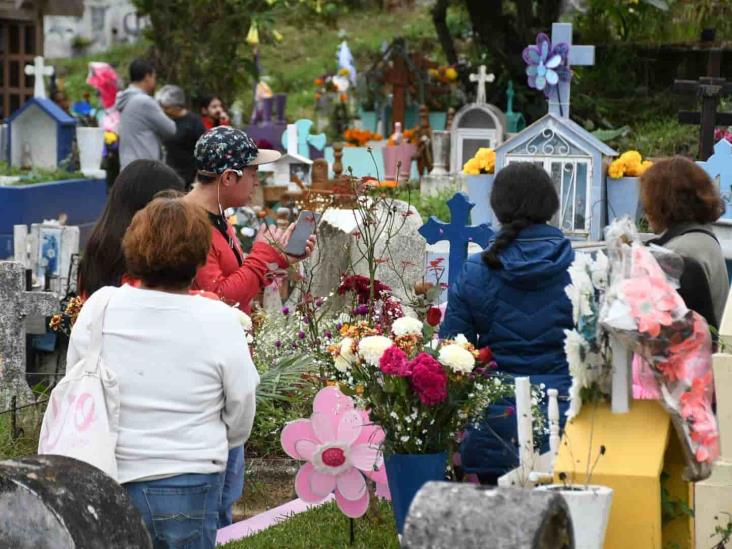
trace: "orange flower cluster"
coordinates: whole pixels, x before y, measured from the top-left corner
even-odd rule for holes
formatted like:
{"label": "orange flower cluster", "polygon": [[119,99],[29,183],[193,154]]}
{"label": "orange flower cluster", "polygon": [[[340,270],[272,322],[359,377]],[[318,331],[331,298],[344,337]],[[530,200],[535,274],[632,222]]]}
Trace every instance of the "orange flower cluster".
{"label": "orange flower cluster", "polygon": [[413,356],[415,350],[422,339],[421,335],[409,334],[407,335],[397,336],[394,340],[396,346],[409,356]]}
{"label": "orange flower cluster", "polygon": [[449,84],[457,81],[458,75],[457,71],[454,67],[450,66],[444,66],[437,69],[429,69],[428,72],[429,76],[443,83]]}
{"label": "orange flower cluster", "polygon": [[[412,143],[415,133],[415,129],[408,129],[403,132],[403,143]],[[387,142],[387,146],[396,146],[392,135]]]}
{"label": "orange flower cluster", "polygon": [[349,128],[344,131],[344,138],[348,146],[357,146],[364,147],[368,141],[378,141],[383,139],[382,134],[365,129]]}
{"label": "orange flower cluster", "polygon": [[372,327],[365,321],[360,321],[354,325],[344,324],[340,329],[340,336],[347,337],[358,339],[369,336],[379,335],[380,331],[377,329]]}
{"label": "orange flower cluster", "polygon": [[394,180],[379,180],[375,178],[364,178],[363,180],[369,187],[378,188],[395,188],[398,186],[398,182]]}

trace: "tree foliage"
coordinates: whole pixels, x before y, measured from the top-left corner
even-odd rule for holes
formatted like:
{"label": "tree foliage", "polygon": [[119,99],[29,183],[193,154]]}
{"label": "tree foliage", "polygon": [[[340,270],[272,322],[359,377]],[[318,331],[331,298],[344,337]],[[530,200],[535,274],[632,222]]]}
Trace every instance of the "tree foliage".
{"label": "tree foliage", "polygon": [[132,0],[140,15],[149,16],[150,24],[145,31],[146,36],[153,46],[151,54],[159,75],[165,82],[179,84],[190,94],[214,92],[230,102],[250,79],[255,72],[253,47],[245,41],[252,22],[256,21],[260,34],[266,33],[272,22],[272,8],[277,3],[266,0]]}

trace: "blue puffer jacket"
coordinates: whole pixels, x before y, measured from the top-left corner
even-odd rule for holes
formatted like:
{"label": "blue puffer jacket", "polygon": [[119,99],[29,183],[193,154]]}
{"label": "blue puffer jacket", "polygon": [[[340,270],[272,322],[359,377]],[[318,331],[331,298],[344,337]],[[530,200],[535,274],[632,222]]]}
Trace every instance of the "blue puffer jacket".
{"label": "blue puffer jacket", "polygon": [[[479,348],[489,346],[501,372],[516,376],[530,376],[532,383],[558,389],[560,396],[560,416],[562,420],[568,404],[566,398],[571,382],[563,346],[564,330],[572,328],[572,306],[563,289],[570,283],[568,268],[575,257],[570,242],[559,229],[543,224],[535,224],[526,228],[499,256],[503,264],[503,269],[492,269],[483,262],[479,253],[467,259],[457,283],[450,287],[447,310],[440,332],[441,338],[462,334]],[[479,428],[467,428],[461,448],[463,466],[467,472],[500,475],[517,465],[516,420],[507,409],[513,402],[503,402],[489,407]]]}

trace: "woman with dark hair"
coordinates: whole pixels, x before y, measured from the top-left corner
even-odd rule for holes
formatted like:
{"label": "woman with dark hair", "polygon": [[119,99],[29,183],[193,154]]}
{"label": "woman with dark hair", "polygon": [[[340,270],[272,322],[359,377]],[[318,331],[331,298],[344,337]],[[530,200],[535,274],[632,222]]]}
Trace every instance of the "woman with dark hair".
{"label": "woman with dark hair", "polygon": [[[559,200],[551,178],[544,170],[530,163],[512,163],[496,174],[490,200],[492,209],[502,227],[486,250],[468,259],[457,282],[450,287],[446,315],[440,331],[440,337],[451,338],[462,334],[478,348],[490,347],[500,372],[512,376],[529,376],[532,382],[559,390],[560,398],[567,395],[571,383],[564,348],[564,330],[572,327],[572,307],[564,289],[570,282],[568,270],[575,257],[570,242],[559,229],[547,224],[559,209]],[[494,484],[497,477],[518,465],[517,448],[511,441],[516,439],[516,419],[512,415],[511,402],[489,406],[481,425],[467,428],[461,445],[462,463],[466,473],[476,473],[482,482]],[[560,403],[560,415],[563,419],[566,399]]]}
{"label": "woman with dark hair", "polygon": [[230,125],[229,117],[224,108],[223,102],[220,97],[213,94],[205,94],[199,97],[198,102],[202,122],[206,131],[219,126],[226,126]]}
{"label": "woman with dark hair", "polygon": [[160,161],[152,160],[137,160],[132,162],[122,170],[111,189],[105,209],[95,226],[85,247],[80,265],[78,286],[80,295],[89,296],[103,286],[120,286],[127,271],[121,243],[124,235],[134,215],[148,204],[159,192],[169,190],[182,192],[185,184],[175,172]]}
{"label": "woman with dark hair", "polygon": [[659,160],[641,176],[641,201],[647,218],[653,230],[661,235],[649,242],[665,247],[675,252],[683,258],[684,266],[680,281],[679,293],[689,308],[704,316],[710,326],[717,328],[721,320],[729,290],[729,279],[721,247],[711,227],[711,223],[717,220],[725,209],[716,186],[704,170],[694,162],[681,157]]}

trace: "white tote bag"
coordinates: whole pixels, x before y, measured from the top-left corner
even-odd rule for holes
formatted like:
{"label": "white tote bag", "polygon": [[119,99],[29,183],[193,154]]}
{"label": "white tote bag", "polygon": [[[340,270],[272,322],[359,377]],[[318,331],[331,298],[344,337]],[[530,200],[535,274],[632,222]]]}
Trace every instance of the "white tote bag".
{"label": "white tote bag", "polygon": [[86,356],[73,365],[51,393],[42,424],[38,450],[39,454],[63,455],[83,461],[100,469],[113,479],[117,480],[117,466],[115,454],[118,433],[119,415],[119,390],[116,375],[102,364],[101,355],[103,324],[109,299],[114,292],[108,292],[106,299],[99,300],[91,326],[91,338]]}

